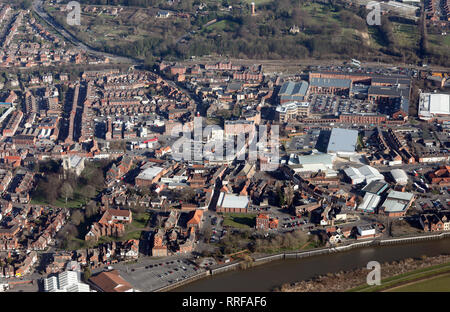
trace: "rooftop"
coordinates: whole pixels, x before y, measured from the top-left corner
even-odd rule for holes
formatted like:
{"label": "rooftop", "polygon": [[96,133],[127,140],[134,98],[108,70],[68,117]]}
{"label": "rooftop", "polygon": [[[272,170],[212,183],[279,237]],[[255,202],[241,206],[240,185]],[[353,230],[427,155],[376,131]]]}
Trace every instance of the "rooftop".
{"label": "rooftop", "polygon": [[228,194],[221,192],[218,201],[217,206],[225,208],[247,208],[248,204],[249,204],[249,200],[248,196],[242,196],[238,195]]}
{"label": "rooftop", "polygon": [[323,78],[311,78],[310,83],[311,86],[324,87],[350,88],[353,82],[349,79],[343,79]]}
{"label": "rooftop", "polygon": [[154,167],[147,168],[142,171],[136,178],[138,179],[147,180],[151,180],[160,173],[163,169],[162,167],[152,166]]}
{"label": "rooftop", "polygon": [[358,135],[358,131],[349,129],[333,128],[331,132],[327,149],[327,153],[350,152],[355,152]]}

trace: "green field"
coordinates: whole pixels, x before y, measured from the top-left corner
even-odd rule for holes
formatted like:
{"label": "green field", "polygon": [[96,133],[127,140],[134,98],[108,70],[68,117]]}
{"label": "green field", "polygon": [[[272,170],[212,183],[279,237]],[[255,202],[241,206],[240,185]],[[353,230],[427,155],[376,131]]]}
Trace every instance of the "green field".
{"label": "green field", "polygon": [[[348,290],[354,292],[367,292],[390,291],[390,289],[398,291],[414,291],[412,290],[405,290],[411,287],[415,287],[422,290],[415,290],[418,291],[439,291],[432,288],[427,288],[430,284],[428,283],[433,276],[437,276],[436,278],[442,277],[439,283],[441,285],[446,282],[448,284],[447,288],[450,292],[450,263],[446,263],[437,265],[426,268],[419,269],[409,272],[389,277],[381,281],[381,285],[373,285],[375,286],[364,285]],[[394,288],[402,284],[406,286],[399,286],[399,288]],[[447,274],[444,276],[441,274]]]}
{"label": "green field", "polygon": [[223,216],[224,220],[223,222],[223,226],[229,226],[235,228],[250,228],[255,227],[256,223],[256,216],[255,214],[235,213],[232,213],[228,214],[224,214]]}
{"label": "green field", "polygon": [[402,286],[394,289],[388,290],[390,292],[450,292],[450,274],[446,274],[444,275],[435,277],[421,281],[416,282],[409,285]]}

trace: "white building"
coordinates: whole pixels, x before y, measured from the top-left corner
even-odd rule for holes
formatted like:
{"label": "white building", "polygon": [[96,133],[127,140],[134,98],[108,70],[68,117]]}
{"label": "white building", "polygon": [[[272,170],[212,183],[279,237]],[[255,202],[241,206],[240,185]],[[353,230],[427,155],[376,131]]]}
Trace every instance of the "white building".
{"label": "white building", "polygon": [[298,163],[302,167],[293,169],[296,172],[310,172],[327,171],[333,169],[333,162],[336,156],[330,154],[318,153],[319,154],[303,155],[298,156]]}
{"label": "white building", "polygon": [[402,185],[406,185],[408,182],[408,177],[405,171],[401,169],[394,169],[390,171],[392,177],[396,183]]}
{"label": "white building", "polygon": [[47,292],[90,292],[90,288],[88,284],[82,283],[80,277],[80,273],[73,271],[67,271],[60,273],[56,276],[49,277],[44,279],[44,290]]}
{"label": "white building", "polygon": [[376,233],[375,229],[373,226],[369,225],[360,225],[362,226],[357,226],[358,235],[362,238],[367,237],[371,237],[375,235]]}
{"label": "white building", "polygon": [[384,181],[384,176],[376,169],[370,166],[366,165],[359,168],[350,167],[345,169],[344,172],[349,178],[351,180],[352,184],[359,184],[364,182],[369,183],[373,181]]}
{"label": "white building", "polygon": [[333,128],[331,132],[327,149],[327,153],[345,157],[350,157],[356,153],[356,148],[358,137],[358,131],[356,130],[349,129]]}
{"label": "white building", "polygon": [[250,202],[248,196],[229,194],[222,192],[221,191],[217,204],[217,212],[246,212]]}
{"label": "white building", "polygon": [[421,93],[419,101],[419,110],[418,114],[420,119],[425,120],[431,120],[435,118],[450,118],[450,94],[426,93]]}

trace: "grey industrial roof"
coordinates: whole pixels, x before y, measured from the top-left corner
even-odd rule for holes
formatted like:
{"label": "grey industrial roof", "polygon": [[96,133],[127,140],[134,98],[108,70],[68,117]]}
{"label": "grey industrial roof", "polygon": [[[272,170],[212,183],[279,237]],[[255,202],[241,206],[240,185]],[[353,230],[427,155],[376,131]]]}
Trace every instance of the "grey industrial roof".
{"label": "grey industrial roof", "polygon": [[389,77],[391,76],[380,76],[376,77],[373,77],[372,79],[372,83],[380,83],[397,84],[410,85],[410,78],[406,77],[398,76]]}
{"label": "grey industrial roof", "polygon": [[379,195],[380,194],[388,187],[388,183],[380,181],[372,181],[361,190],[370,193]]}
{"label": "grey industrial roof", "polygon": [[340,152],[355,152],[356,144],[357,143],[358,131],[349,129],[333,128],[330,137],[327,149],[327,153]]}
{"label": "grey industrial roof", "polygon": [[310,80],[310,84],[311,86],[324,87],[331,87],[346,88],[350,88],[352,83],[353,82],[349,79],[345,79],[327,78],[311,78]]}
{"label": "grey industrial roof", "polygon": [[413,193],[403,192],[402,192],[391,190],[387,198],[390,199],[406,201],[410,201],[413,197],[414,195]]}
{"label": "grey industrial roof", "polygon": [[369,95],[379,95],[393,97],[399,97],[403,96],[405,97],[409,97],[409,88],[407,87],[401,87],[399,88],[395,86],[370,86],[368,92]]}
{"label": "grey industrial roof", "polygon": [[307,92],[308,86],[308,82],[304,81],[298,82],[297,83],[290,81],[288,81],[283,84],[279,92],[280,96],[284,95],[285,96],[296,96],[294,95],[301,96],[305,96]]}

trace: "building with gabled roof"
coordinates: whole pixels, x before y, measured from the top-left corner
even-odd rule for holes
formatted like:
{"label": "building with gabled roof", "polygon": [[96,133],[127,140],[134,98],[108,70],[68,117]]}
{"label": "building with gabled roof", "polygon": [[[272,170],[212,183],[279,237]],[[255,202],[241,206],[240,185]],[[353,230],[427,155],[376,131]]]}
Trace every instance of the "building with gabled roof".
{"label": "building with gabled roof", "polygon": [[97,290],[101,292],[135,292],[131,284],[122,278],[117,270],[111,270],[113,271],[103,272],[90,278],[89,281],[92,287]]}

